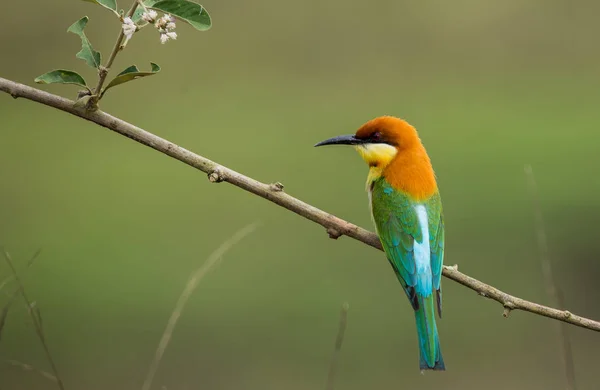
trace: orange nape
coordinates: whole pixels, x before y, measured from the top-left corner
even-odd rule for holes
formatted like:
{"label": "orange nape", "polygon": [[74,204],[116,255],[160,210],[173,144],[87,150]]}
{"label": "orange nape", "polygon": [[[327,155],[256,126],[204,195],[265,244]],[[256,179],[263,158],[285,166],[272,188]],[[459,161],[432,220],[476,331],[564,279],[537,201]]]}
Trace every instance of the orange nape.
{"label": "orange nape", "polygon": [[[362,145],[357,145],[356,149],[370,166],[369,180],[373,180],[380,176],[384,176],[387,181],[395,188],[408,194],[415,200],[423,200],[428,198],[438,191],[435,176],[430,159],[421,141],[415,128],[407,122],[399,118],[391,116],[381,116],[367,122],[358,129],[355,135],[356,139],[377,140],[378,143],[366,143]],[[395,152],[391,153],[391,147],[395,148]]]}

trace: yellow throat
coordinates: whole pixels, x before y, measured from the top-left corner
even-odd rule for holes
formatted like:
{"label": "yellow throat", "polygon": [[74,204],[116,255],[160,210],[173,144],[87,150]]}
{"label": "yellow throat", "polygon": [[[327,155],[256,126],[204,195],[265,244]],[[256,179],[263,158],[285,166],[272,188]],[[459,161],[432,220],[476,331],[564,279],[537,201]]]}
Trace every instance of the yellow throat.
{"label": "yellow throat", "polygon": [[383,171],[392,160],[393,160],[397,153],[397,149],[391,145],[383,143],[374,143],[368,144],[356,145],[355,148],[364,160],[370,167],[366,185],[368,190],[372,182],[382,176]]}

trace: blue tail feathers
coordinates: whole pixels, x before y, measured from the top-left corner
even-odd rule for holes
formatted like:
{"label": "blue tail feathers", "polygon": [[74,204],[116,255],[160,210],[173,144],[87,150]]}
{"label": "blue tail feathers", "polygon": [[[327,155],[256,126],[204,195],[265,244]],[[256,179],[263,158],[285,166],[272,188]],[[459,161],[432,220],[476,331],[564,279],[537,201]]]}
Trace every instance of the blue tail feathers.
{"label": "blue tail feathers", "polygon": [[432,295],[428,297],[424,297],[418,294],[419,307],[415,312],[420,354],[420,370],[445,370],[445,366],[441,352],[439,338],[435,318],[435,308],[434,299]]}

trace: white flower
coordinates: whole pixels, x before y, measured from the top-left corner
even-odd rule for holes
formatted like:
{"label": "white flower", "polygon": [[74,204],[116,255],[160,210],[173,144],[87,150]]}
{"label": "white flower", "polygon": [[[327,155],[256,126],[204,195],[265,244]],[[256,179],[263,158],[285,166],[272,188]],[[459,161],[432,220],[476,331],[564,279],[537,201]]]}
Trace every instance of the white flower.
{"label": "white flower", "polygon": [[166,29],[171,30],[175,28],[176,27],[175,22],[175,18],[172,16],[168,14],[164,14],[161,18],[156,21],[155,26],[158,29]]}
{"label": "white flower", "polygon": [[123,32],[126,37],[124,45],[130,39],[136,31],[137,27],[130,17],[123,18],[123,22],[122,26]]}
{"label": "white flower", "polygon": [[160,40],[162,44],[166,43],[170,39],[175,40],[178,34],[173,31],[176,27],[175,18],[169,14],[164,14],[160,19],[156,20],[154,25],[158,30],[160,34]]}
{"label": "white flower", "polygon": [[156,11],[152,10],[151,10],[144,12],[142,15],[142,19],[149,23],[154,23],[158,15]]}
{"label": "white flower", "polygon": [[166,43],[169,39],[175,40],[177,37],[177,33],[173,32],[161,32],[160,36],[160,40],[162,44]]}

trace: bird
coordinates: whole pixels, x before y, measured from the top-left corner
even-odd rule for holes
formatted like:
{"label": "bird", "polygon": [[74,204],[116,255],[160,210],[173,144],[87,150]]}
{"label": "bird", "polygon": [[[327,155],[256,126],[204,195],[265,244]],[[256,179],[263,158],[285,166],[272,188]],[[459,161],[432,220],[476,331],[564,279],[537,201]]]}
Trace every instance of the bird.
{"label": "bird", "polygon": [[440,194],[431,161],[415,128],[403,119],[392,116],[379,116],[365,123],[352,135],[337,136],[318,143],[314,147],[329,145],[352,145],[369,167],[366,185],[371,213],[377,234],[387,257],[414,311],[418,336],[420,370],[446,370],[441,351],[435,313],[442,317],[442,296],[441,281],[444,251],[444,221]]}

